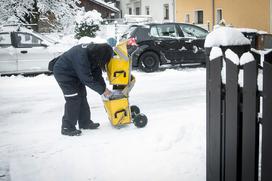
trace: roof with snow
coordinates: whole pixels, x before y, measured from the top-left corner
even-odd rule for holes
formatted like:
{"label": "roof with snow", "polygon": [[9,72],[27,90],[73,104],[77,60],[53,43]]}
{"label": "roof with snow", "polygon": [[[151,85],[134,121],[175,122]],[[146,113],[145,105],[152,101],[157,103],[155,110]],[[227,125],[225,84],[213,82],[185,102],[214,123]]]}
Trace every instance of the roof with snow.
{"label": "roof with snow", "polygon": [[4,25],[0,26],[0,32],[10,32],[21,31],[31,33],[33,32],[33,30],[26,27],[33,26],[30,24],[31,25],[23,24],[6,24],[8,25]]}
{"label": "roof with snow", "polygon": [[115,8],[114,3],[107,3],[102,0],[89,0],[89,1],[97,4],[110,10],[114,12],[120,12],[120,11],[116,6]]}

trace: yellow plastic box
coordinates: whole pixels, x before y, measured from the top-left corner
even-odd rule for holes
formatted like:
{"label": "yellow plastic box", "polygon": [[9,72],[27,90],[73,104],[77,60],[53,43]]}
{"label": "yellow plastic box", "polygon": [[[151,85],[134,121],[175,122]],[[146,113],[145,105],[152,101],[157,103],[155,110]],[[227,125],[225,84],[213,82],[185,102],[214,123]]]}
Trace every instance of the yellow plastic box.
{"label": "yellow plastic box", "polygon": [[108,117],[111,122],[113,126],[118,126],[131,123],[131,114],[129,105],[128,98],[120,98],[122,99],[109,100],[105,100],[104,102],[104,106],[106,111],[108,115]]}
{"label": "yellow plastic box", "polygon": [[127,41],[124,41],[120,43],[114,48],[114,51],[116,54],[110,61],[107,66],[107,71],[108,77],[110,84],[115,85],[128,85],[130,82],[130,77],[131,65],[131,61],[128,55],[127,48]]}
{"label": "yellow plastic box", "polygon": [[121,58],[118,56],[114,56],[110,61],[107,66],[107,72],[109,81],[111,85],[125,85],[129,84],[130,70],[130,62]]}

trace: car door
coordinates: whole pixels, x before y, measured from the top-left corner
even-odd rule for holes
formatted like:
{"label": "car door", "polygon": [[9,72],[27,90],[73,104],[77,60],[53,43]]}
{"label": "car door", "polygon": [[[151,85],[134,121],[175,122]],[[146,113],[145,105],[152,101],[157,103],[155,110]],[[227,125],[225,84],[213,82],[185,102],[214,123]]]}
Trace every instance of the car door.
{"label": "car door", "polygon": [[2,32],[4,33],[0,33],[0,73],[9,73],[13,72],[13,73],[17,71],[17,59],[16,50],[12,45],[11,36],[9,32]]}
{"label": "car door", "polygon": [[205,51],[204,46],[205,38],[208,33],[208,31],[194,25],[186,24],[180,24],[179,26],[181,30],[183,38],[180,39],[180,52],[184,55],[182,55],[184,58],[184,62],[187,62],[198,63],[198,60],[202,60],[205,59]]}
{"label": "car door", "polygon": [[17,44],[18,64],[18,71],[23,72],[32,72],[47,71],[48,69],[48,65],[49,61],[53,59],[54,57],[53,53],[48,50],[47,45],[43,44],[42,39],[41,39],[34,35],[29,33],[21,32],[17,32],[15,36],[17,40]]}
{"label": "car door", "polygon": [[174,63],[178,62],[180,58],[178,54],[178,49],[179,39],[177,30],[175,25],[173,24],[157,24],[159,25],[155,25],[151,26],[150,31],[150,33],[154,42],[154,44],[156,48],[160,53],[160,54],[164,60],[165,59],[167,63]]}

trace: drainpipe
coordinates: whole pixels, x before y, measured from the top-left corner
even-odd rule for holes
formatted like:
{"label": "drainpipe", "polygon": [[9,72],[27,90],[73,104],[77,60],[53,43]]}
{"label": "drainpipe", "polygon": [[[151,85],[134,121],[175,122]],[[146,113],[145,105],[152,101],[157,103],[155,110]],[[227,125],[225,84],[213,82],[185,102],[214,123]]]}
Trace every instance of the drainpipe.
{"label": "drainpipe", "polygon": [[270,23],[269,21],[270,27],[270,33],[272,33],[272,0],[270,0],[270,11],[269,9],[270,13]]}
{"label": "drainpipe", "polygon": [[142,8],[142,0],[140,0],[140,15],[143,15],[143,11],[144,12]]}
{"label": "drainpipe", "polygon": [[215,24],[215,0],[212,0],[212,26],[211,28],[212,30]]}
{"label": "drainpipe", "polygon": [[176,15],[175,17],[176,13],[176,0],[173,0],[172,4],[173,8],[173,22],[177,21],[176,20]]}

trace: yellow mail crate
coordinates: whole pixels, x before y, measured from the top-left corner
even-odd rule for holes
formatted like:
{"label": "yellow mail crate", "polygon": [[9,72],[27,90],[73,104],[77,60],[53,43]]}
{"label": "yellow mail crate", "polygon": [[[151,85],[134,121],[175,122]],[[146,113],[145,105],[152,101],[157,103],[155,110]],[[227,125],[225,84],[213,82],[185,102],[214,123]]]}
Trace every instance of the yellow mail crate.
{"label": "yellow mail crate", "polygon": [[118,56],[114,56],[110,61],[107,66],[107,71],[108,77],[110,84],[115,85],[126,85],[129,83],[130,71],[130,66],[129,61],[123,59]]}
{"label": "yellow mail crate", "polygon": [[126,39],[125,41],[119,42],[115,49],[114,50],[117,55],[128,57],[127,44],[128,41]]}
{"label": "yellow mail crate", "polygon": [[127,124],[131,123],[131,116],[130,109],[128,101],[128,98],[122,98],[120,99],[112,100],[108,100],[104,101],[104,106],[108,115],[109,120],[111,121],[112,125],[116,126],[121,125]]}

